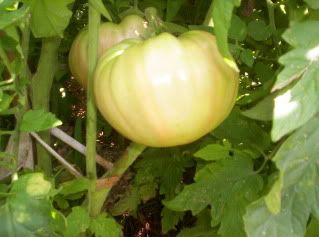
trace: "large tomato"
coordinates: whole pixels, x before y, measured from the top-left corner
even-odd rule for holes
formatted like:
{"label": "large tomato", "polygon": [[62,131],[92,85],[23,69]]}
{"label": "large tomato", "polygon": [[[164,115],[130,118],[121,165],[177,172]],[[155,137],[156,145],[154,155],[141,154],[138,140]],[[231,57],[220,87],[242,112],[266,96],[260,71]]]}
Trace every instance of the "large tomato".
{"label": "large tomato", "polygon": [[[100,25],[99,34],[99,46],[98,57],[100,57],[107,49],[125,39],[132,38],[141,38],[145,31],[146,27],[146,23],[144,19],[135,15],[131,15],[124,18],[120,24],[115,24],[110,22],[104,23]],[[88,57],[87,53],[88,41],[88,33],[87,28],[79,33],[73,42],[70,50],[69,57],[69,64],[71,72],[78,81],[84,86],[86,86],[87,77],[88,73]]]}
{"label": "large tomato", "polygon": [[197,31],[190,31],[177,38],[169,33],[164,33],[144,41],[134,40],[124,41],[109,50],[100,59],[96,69],[94,81],[94,90],[97,106],[104,117],[115,129],[128,138],[138,143],[154,147],[162,147],[179,145],[189,143],[208,133],[222,122],[229,114],[235,102],[239,81],[236,67],[226,63],[217,48],[215,37],[207,32]]}

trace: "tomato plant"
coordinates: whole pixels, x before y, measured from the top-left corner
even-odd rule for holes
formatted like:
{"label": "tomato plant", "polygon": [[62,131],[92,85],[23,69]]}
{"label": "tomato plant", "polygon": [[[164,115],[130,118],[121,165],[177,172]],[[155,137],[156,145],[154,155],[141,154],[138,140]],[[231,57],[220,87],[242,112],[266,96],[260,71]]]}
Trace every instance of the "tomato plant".
{"label": "tomato plant", "polygon": [[[125,17],[121,23],[117,24],[109,22],[104,23],[100,25],[99,32],[99,39],[98,56],[100,56],[109,48],[115,44],[125,39],[132,38],[142,38],[147,26],[147,22],[142,18],[136,15],[130,15]],[[75,39],[71,47],[69,55],[69,63],[70,69],[75,78],[84,86],[86,86],[86,84],[88,73],[88,56],[87,52],[88,46],[88,33],[87,29],[83,29],[78,35]]]}
{"label": "tomato plant", "polygon": [[318,170],[319,136],[319,0],[57,0],[0,0],[0,236],[123,237],[142,236],[191,237],[319,237],[319,174]]}
{"label": "tomato plant", "polygon": [[235,102],[239,82],[238,73],[235,68],[226,64],[217,47],[215,37],[204,31],[190,31],[177,38],[170,34],[164,33],[144,41],[131,41],[116,46],[102,56],[96,69],[94,90],[97,105],[102,114],[112,126],[125,136],[136,142],[150,146],[157,147],[174,146],[189,143],[196,140],[209,132],[220,124],[229,114]]}

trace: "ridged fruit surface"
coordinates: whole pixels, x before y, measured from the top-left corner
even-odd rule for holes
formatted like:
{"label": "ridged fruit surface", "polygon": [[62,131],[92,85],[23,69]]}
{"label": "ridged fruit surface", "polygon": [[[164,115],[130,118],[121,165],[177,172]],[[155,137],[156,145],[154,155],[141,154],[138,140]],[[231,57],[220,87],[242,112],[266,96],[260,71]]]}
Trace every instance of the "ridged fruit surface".
{"label": "ridged fruit surface", "polygon": [[[144,19],[138,16],[134,15],[129,15],[123,19],[123,21],[119,24],[109,22],[100,24],[99,35],[99,44],[98,57],[100,57],[106,50],[125,39],[136,38],[141,38],[144,33],[146,29],[146,23]],[[75,39],[72,44],[69,54],[69,64],[70,70],[74,77],[75,77],[85,88],[88,74],[88,56],[87,52],[88,42],[88,32],[86,28],[80,32]]]}
{"label": "ridged fruit surface", "polygon": [[189,31],[178,38],[168,33],[164,33],[144,41],[134,40],[124,41],[109,50],[100,58],[96,71],[94,81],[94,90],[97,106],[104,118],[121,134],[135,142],[154,147],[165,147],[186,144],[194,141],[213,130],[228,116],[234,105],[237,94],[239,81],[237,68],[225,62],[218,50],[215,37],[209,33],[201,31]]}

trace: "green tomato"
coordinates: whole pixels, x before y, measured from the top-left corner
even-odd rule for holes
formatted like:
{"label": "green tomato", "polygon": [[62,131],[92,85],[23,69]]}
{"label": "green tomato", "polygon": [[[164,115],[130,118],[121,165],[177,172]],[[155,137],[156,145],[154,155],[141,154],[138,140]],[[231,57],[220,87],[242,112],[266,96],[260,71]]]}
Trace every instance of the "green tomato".
{"label": "green tomato", "polygon": [[[131,15],[124,18],[120,24],[115,24],[110,22],[104,23],[100,25],[99,34],[99,39],[98,58],[109,48],[125,39],[134,38],[141,38],[143,35],[147,27],[146,22],[143,18],[135,15]],[[73,42],[69,54],[69,62],[70,70],[74,77],[86,88],[86,84],[88,75],[88,55],[87,51],[88,45],[88,30],[86,29],[79,33]]]}
{"label": "green tomato", "polygon": [[216,128],[229,114],[234,104],[237,95],[239,80],[239,75],[236,65],[227,64],[218,50],[215,37],[209,33],[201,31],[190,31],[177,38],[169,33],[163,33],[146,41],[136,40],[130,40],[124,41],[109,50],[100,58],[95,72],[94,89],[97,107],[106,120],[121,134],[135,142],[153,147],[165,147],[186,144],[194,141]]}

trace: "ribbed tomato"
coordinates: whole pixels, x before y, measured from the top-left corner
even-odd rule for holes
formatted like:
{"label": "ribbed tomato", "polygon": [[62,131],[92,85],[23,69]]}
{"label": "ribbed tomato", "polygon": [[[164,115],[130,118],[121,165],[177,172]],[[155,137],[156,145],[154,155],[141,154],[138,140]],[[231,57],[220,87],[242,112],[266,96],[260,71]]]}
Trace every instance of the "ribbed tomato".
{"label": "ribbed tomato", "polygon": [[[134,15],[130,15],[125,17],[121,23],[117,24],[109,22],[101,24],[99,31],[99,46],[98,57],[100,57],[107,49],[125,39],[134,38],[141,38],[145,31],[146,27],[146,23],[144,19],[138,16]],[[87,28],[79,33],[73,42],[70,50],[69,57],[69,64],[71,72],[76,79],[84,86],[86,86],[87,77],[88,71],[88,58],[87,54],[88,40],[88,33]]]}
{"label": "ribbed tomato", "polygon": [[177,38],[169,33],[163,33],[146,41],[132,40],[124,41],[109,50],[101,57],[97,66],[94,81],[94,90],[97,106],[103,116],[114,128],[124,136],[138,143],[154,147],[164,147],[185,144],[196,140],[218,126],[229,114],[235,102],[239,81],[236,67],[226,63],[217,48],[215,37],[207,32],[199,31],[190,31]]}

